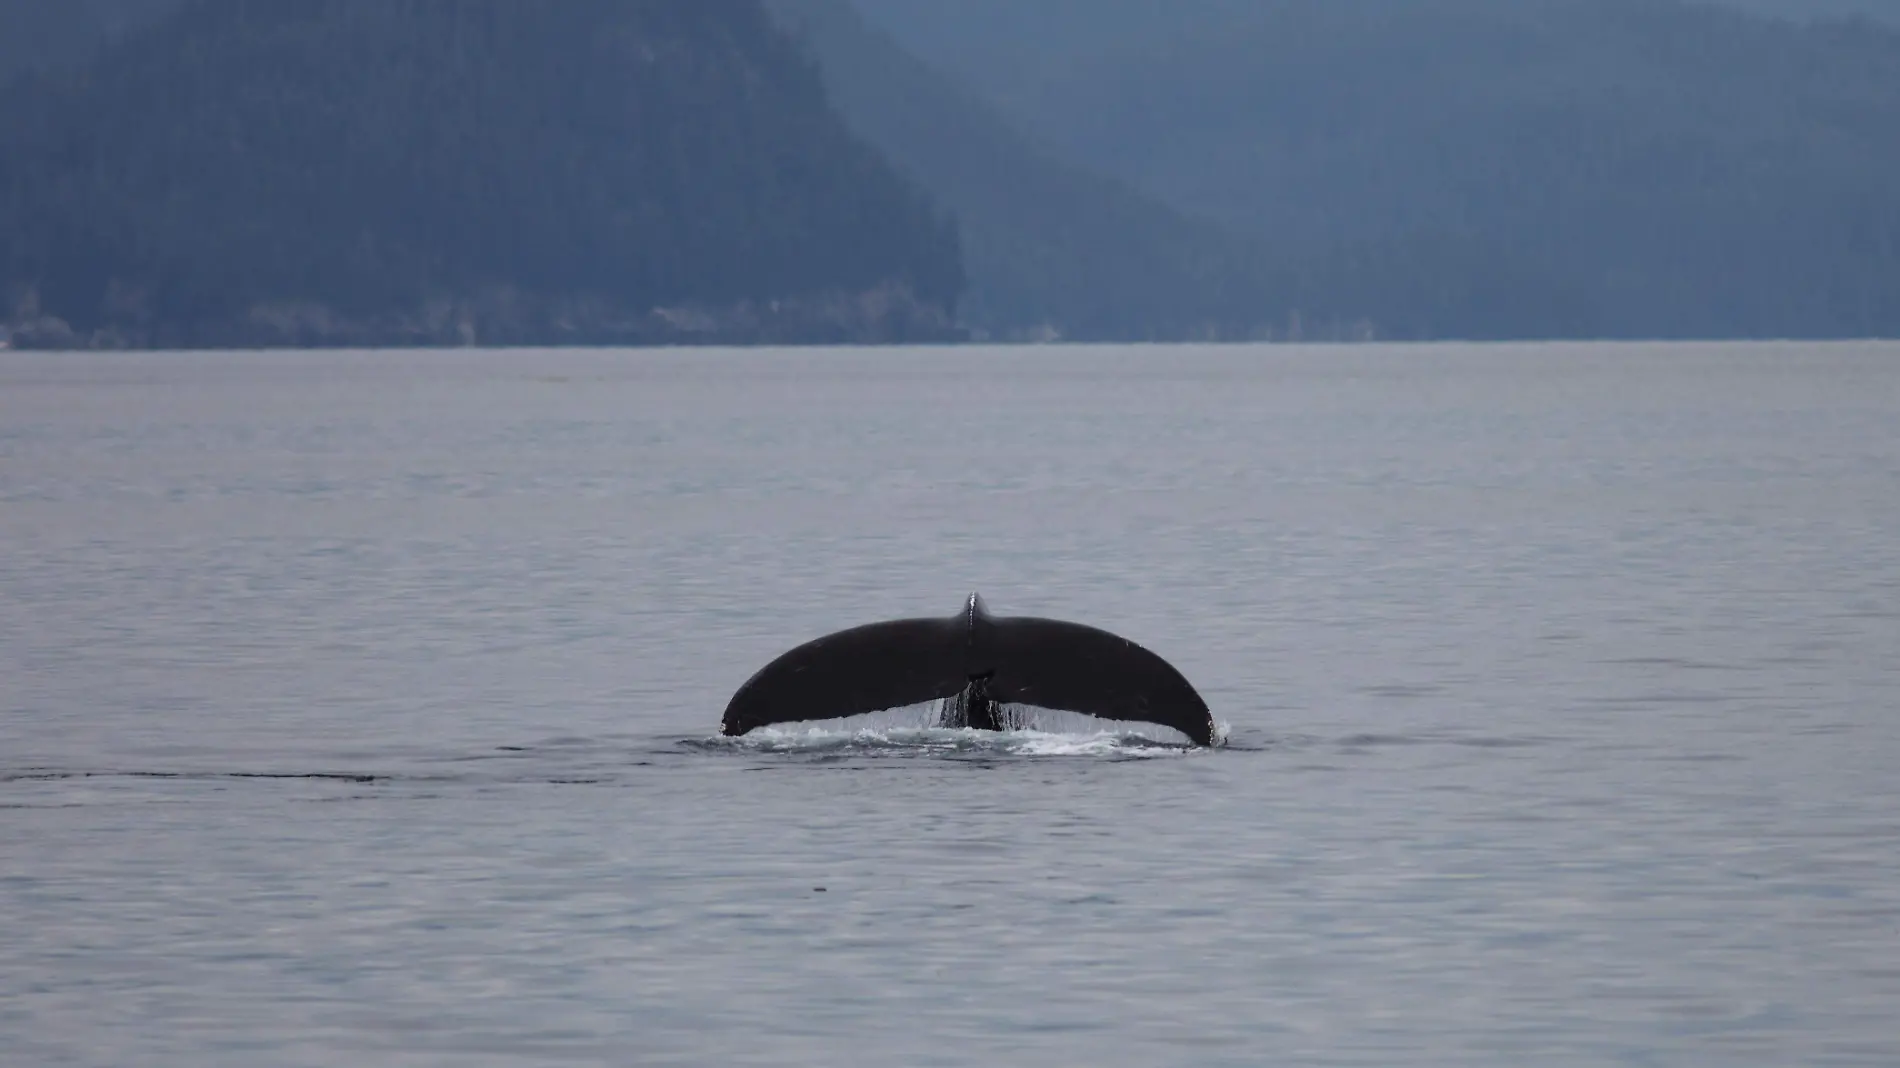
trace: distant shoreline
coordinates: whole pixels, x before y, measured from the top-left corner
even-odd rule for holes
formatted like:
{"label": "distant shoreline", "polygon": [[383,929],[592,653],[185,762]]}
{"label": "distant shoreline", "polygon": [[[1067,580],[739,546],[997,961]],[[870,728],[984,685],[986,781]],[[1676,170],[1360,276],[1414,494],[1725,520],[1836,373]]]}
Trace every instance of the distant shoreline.
{"label": "distant shoreline", "polygon": [[750,352],[775,349],[784,350],[1040,350],[1186,348],[1335,349],[1400,349],[1532,347],[1748,347],[1801,346],[1805,347],[1900,346],[1900,337],[1656,338],[1473,338],[1336,340],[1324,339],[1289,340],[1201,339],[1161,340],[1027,340],[805,341],[739,343],[687,342],[636,344],[590,343],[555,343],[368,345],[271,345],[70,347],[64,348],[20,346],[0,341],[0,354],[46,357],[102,355],[322,354],[493,354],[568,352],[685,353]]}

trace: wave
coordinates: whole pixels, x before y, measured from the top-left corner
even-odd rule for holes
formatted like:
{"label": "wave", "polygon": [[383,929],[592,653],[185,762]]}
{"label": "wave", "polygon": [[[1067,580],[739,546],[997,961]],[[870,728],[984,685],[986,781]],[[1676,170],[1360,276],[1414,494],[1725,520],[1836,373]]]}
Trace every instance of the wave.
{"label": "wave", "polygon": [[713,751],[802,756],[866,756],[1017,757],[1034,758],[1075,757],[1143,759],[1183,756],[1199,750],[1184,741],[1160,740],[1139,729],[1056,732],[1039,729],[989,731],[961,728],[902,726],[873,726],[847,727],[799,725],[761,728],[740,737],[719,737],[687,743],[693,747]]}

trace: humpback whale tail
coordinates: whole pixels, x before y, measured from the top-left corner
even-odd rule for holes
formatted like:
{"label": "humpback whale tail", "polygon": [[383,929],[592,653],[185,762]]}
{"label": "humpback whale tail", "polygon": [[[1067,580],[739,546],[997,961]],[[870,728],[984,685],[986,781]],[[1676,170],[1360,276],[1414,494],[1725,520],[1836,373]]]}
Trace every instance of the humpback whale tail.
{"label": "humpback whale tail", "polygon": [[962,611],[950,618],[897,620],[855,627],[797,646],[766,665],[736,692],[723,715],[722,733],[736,736],[771,724],[847,717],[940,700],[946,702],[944,725],[998,730],[998,705],[1017,704],[1073,712],[1110,720],[1153,723],[1179,730],[1199,746],[1213,745],[1215,729],[1208,707],[1188,681],[1165,660],[1131,641],[1093,627],[1048,619],[991,617],[978,594],[971,594]]}

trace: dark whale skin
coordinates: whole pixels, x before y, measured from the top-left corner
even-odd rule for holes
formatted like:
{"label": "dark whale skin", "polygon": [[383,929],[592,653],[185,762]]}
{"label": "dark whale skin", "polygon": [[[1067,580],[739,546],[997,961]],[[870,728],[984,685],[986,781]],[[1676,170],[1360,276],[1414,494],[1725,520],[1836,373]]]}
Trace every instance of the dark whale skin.
{"label": "dark whale skin", "polygon": [[996,730],[998,704],[1021,704],[1073,712],[1109,720],[1153,723],[1177,729],[1199,746],[1213,746],[1215,729],[1208,706],[1182,674],[1159,656],[1129,640],[1098,628],[1050,619],[990,616],[979,595],[971,594],[962,610],[950,618],[894,620],[855,627],[802,644],[765,665],[734,694],[722,718],[722,733],[735,736],[772,724],[845,717],[950,698],[947,725]]}

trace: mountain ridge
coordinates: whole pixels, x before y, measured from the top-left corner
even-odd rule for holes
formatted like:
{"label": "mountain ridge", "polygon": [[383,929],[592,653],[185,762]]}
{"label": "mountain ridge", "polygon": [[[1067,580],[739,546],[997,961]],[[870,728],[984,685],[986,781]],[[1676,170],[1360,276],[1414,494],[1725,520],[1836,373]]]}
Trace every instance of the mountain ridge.
{"label": "mountain ridge", "polygon": [[[1825,0],[1372,0],[1010,0],[768,0],[773,16],[794,35],[854,142],[882,158],[851,164],[864,174],[887,167],[912,193],[904,230],[939,248],[936,281],[836,290],[775,323],[785,304],[761,298],[608,310],[597,294],[554,304],[502,285],[482,296],[411,293],[403,332],[436,339],[468,335],[469,303],[487,306],[477,338],[520,336],[521,321],[619,323],[593,336],[622,338],[836,336],[842,322],[907,322],[923,336],[1022,339],[1136,340],[1293,337],[1838,337],[1900,334],[1900,150],[1884,132],[1900,124],[1900,30],[1837,18]],[[73,0],[104,41],[179,0]],[[291,337],[335,332],[335,309],[287,299],[254,308]],[[739,248],[749,225],[768,232],[773,215],[734,203],[727,241]],[[830,243],[848,248],[876,233],[834,212]],[[148,289],[103,286],[98,302],[136,307]],[[17,278],[0,277],[0,313],[24,307]],[[51,0],[0,0],[0,31],[19,13]],[[1769,7],[1814,22],[1776,21],[1736,10]],[[63,45],[44,49],[48,67],[72,66]],[[479,168],[505,175],[513,164],[504,154]],[[57,206],[67,194],[44,185],[39,196]],[[537,197],[532,183],[514,180],[520,199]]]}
{"label": "mountain ridge", "polygon": [[1061,155],[1191,214],[1267,241],[1304,279],[1293,306],[1374,322],[1381,337],[1851,337],[1900,335],[1900,140],[1900,32],[1865,22],[1792,23],[1665,0],[1178,0],[1165,6],[1131,0],[965,0],[953,12],[912,0],[860,0],[867,17],[919,16],[899,38],[985,90],[990,102]]}
{"label": "mountain ridge", "polygon": [[776,0],[767,6],[805,43],[823,69],[834,100],[856,131],[955,212],[961,224],[972,287],[964,308],[965,320],[985,334],[1006,338],[1139,339],[1263,336],[1283,327],[1292,275],[1258,244],[1238,241],[1116,182],[1051,157],[972,92],[908,54],[861,19],[845,0]]}
{"label": "mountain ridge", "polygon": [[200,0],[122,39],[89,67],[13,84],[0,125],[0,223],[11,239],[0,253],[0,283],[19,343],[143,345],[573,343],[948,339],[963,277],[954,223],[848,130],[830,107],[818,74],[753,0],[702,0],[693,4],[569,0],[547,9],[501,0]]}

